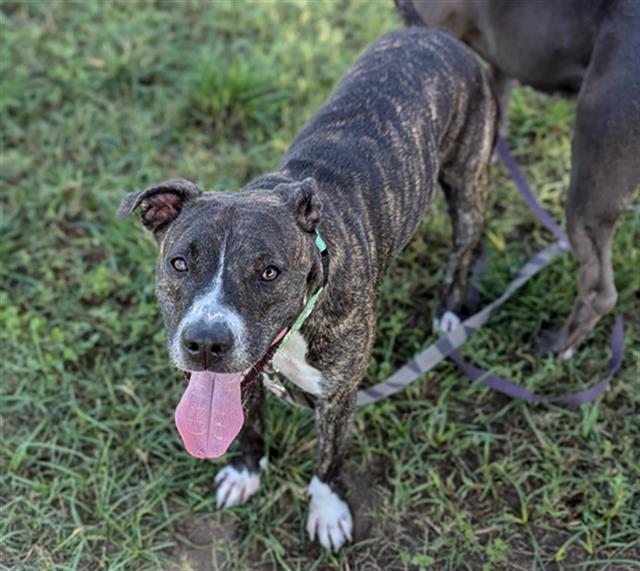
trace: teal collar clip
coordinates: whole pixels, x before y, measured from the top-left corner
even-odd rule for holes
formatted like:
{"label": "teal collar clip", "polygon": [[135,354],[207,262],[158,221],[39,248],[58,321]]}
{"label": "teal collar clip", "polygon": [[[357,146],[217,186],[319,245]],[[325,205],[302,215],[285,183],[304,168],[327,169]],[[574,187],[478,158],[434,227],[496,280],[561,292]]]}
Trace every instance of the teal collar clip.
{"label": "teal collar clip", "polygon": [[285,344],[293,332],[299,331],[305,321],[312,312],[317,302],[325,287],[328,280],[329,259],[327,245],[316,230],[315,244],[321,256],[321,260],[323,272],[322,282],[307,302],[303,310],[297,318],[283,339],[282,344]]}

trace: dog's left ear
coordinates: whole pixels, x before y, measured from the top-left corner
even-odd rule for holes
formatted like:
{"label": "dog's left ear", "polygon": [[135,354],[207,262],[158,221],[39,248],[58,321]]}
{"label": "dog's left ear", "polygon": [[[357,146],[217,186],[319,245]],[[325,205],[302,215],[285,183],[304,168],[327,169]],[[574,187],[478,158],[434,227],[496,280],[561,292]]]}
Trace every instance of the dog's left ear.
{"label": "dog's left ear", "polygon": [[197,198],[202,194],[202,190],[193,183],[185,179],[174,179],[152,186],[142,191],[127,194],[123,199],[117,213],[118,218],[123,218],[130,214],[139,207],[141,219],[144,226],[158,236],[158,233],[167,228],[170,223],[177,218],[186,203]]}
{"label": "dog's left ear", "polygon": [[306,232],[315,232],[317,226],[321,216],[322,205],[317,193],[317,184],[314,178],[307,178],[300,182],[284,183],[277,186],[274,190],[281,195],[285,203],[289,205],[293,208],[295,218],[300,228]]}

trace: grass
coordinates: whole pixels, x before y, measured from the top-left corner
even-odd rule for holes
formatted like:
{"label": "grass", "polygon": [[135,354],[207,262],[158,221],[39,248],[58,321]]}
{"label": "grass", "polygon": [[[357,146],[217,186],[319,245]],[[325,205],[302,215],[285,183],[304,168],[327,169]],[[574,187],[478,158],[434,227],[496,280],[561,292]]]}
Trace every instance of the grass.
{"label": "grass", "polygon": [[[11,569],[286,569],[617,570],[638,568],[640,517],[639,269],[640,215],[637,210],[622,216],[614,243],[619,309],[627,314],[625,365],[603,399],[574,411],[552,406],[529,406],[471,384],[447,363],[398,396],[358,413],[347,469],[356,520],[356,543],[334,556],[308,544],[304,531],[306,485],[313,471],[315,448],[312,417],[271,398],[268,407],[272,463],[259,494],[247,505],[224,514],[215,511],[211,480],[221,463],[196,461],[183,451],[171,417],[184,383],[168,362],[153,287],[155,247],[132,221],[115,221],[114,212],[123,193],[180,174],[210,189],[237,188],[254,176],[272,169],[298,128],[323,101],[342,72],[372,38],[399,25],[391,2],[178,3],[144,2],[3,2],[1,15],[2,119],[1,334],[2,346],[0,567]],[[534,340],[545,323],[559,323],[570,312],[578,265],[566,255],[530,282],[463,349],[473,362],[540,391],[559,392],[586,386],[605,374],[612,317],[607,316],[573,360],[565,365],[534,354]],[[378,335],[367,382],[380,380],[431,339],[430,322],[451,232],[440,200],[383,284]],[[569,173],[573,103],[518,89],[512,106],[510,142],[542,203],[559,219]],[[480,284],[484,302],[498,296],[520,263],[551,238],[532,219],[500,167],[492,168],[492,205],[487,232],[488,270]]]}

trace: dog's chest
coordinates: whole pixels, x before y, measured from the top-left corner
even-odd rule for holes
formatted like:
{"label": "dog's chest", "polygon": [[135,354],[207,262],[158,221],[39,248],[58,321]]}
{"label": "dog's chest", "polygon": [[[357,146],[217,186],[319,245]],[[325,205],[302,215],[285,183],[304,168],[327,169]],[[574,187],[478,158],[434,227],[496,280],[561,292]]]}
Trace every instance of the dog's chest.
{"label": "dog's chest", "polygon": [[292,333],[284,346],[278,349],[274,356],[272,363],[275,369],[301,388],[305,391],[314,395],[319,395],[321,391],[322,375],[320,371],[313,367],[306,361],[307,349],[308,349],[306,341],[302,335],[297,331]]}

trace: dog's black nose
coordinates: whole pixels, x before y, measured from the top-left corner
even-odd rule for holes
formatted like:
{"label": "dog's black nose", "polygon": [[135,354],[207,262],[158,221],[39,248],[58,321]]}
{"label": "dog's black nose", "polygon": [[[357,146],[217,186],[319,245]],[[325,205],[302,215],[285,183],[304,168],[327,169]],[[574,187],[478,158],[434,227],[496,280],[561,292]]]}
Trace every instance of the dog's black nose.
{"label": "dog's black nose", "polygon": [[198,323],[185,327],[182,333],[182,343],[188,355],[193,359],[202,362],[205,367],[207,363],[213,363],[219,360],[232,349],[233,343],[233,336],[230,329],[222,322],[216,322],[212,324],[206,324]]}

